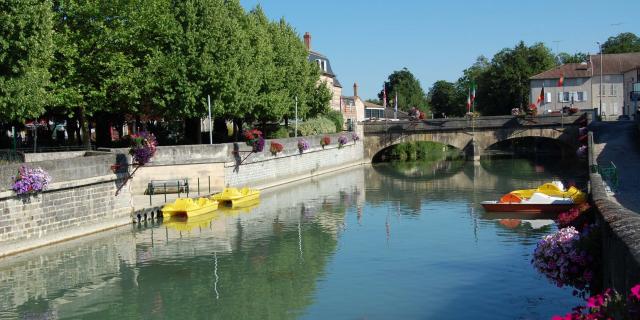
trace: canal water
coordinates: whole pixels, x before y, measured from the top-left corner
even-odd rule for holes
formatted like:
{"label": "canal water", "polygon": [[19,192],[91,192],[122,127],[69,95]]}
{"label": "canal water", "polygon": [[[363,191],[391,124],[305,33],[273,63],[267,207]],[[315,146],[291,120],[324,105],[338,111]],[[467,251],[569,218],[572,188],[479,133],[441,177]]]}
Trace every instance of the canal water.
{"label": "canal water", "polygon": [[0,260],[0,319],[382,319],[548,319],[555,314],[564,314],[581,301],[571,295],[572,288],[557,288],[534,270],[530,262],[537,240],[557,229],[551,220],[527,216],[486,214],[479,205],[479,201],[495,199],[510,190],[537,186],[554,178],[583,184],[574,164],[564,165],[556,161],[537,163],[528,160],[507,159],[503,160],[484,160],[480,163],[446,162],[383,164],[357,167],[263,191],[261,203],[243,210],[221,211],[192,222],[151,222],[117,229]]}

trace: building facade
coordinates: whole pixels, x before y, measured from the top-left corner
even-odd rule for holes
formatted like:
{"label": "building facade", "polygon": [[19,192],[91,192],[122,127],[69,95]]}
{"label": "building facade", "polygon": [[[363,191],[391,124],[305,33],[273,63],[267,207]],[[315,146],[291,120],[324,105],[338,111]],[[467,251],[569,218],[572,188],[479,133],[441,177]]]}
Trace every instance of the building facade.
{"label": "building facade", "polygon": [[342,85],[341,85],[332,69],[330,60],[324,55],[311,49],[311,36],[309,32],[304,33],[304,42],[308,52],[308,60],[313,63],[317,64],[321,72],[320,81],[324,83],[332,93],[332,98],[330,102],[330,105],[333,110],[340,111],[342,91]]}
{"label": "building facade", "polygon": [[[530,78],[530,103],[537,103],[541,97],[542,87],[544,91],[542,99],[539,103],[539,112],[551,112],[560,111],[564,107],[575,107],[579,109],[588,109],[595,108],[599,110],[604,119],[615,119],[624,115],[629,116],[636,113],[629,95],[633,88],[634,84],[638,82],[638,75],[637,70],[640,66],[640,53],[625,53],[619,54],[590,55],[587,61],[580,63],[572,63],[564,64],[536,75]],[[558,80],[565,79],[562,83]]]}

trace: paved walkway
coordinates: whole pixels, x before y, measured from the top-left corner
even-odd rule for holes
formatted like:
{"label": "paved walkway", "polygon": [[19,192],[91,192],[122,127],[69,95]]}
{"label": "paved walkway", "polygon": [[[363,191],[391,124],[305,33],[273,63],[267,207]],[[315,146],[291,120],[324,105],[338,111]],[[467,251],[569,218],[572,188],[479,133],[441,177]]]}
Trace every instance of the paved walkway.
{"label": "paved walkway", "polygon": [[617,121],[615,122],[595,122],[591,124],[591,129],[594,133],[594,156],[598,164],[603,165],[609,164],[612,161],[617,168],[619,180],[619,185],[612,199],[628,209],[640,213],[640,139],[635,121]]}

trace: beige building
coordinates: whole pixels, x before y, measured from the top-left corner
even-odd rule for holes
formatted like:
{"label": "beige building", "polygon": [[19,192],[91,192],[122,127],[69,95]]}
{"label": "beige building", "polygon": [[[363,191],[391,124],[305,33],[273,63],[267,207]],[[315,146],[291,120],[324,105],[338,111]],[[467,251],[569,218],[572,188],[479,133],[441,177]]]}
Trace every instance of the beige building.
{"label": "beige building", "polygon": [[[564,107],[576,107],[580,109],[587,109],[596,108],[601,111],[602,118],[614,120],[623,115],[630,116],[635,113],[630,93],[638,82],[638,69],[640,69],[640,53],[590,55],[587,62],[579,63],[572,63],[564,64],[553,69],[545,71],[530,78],[530,103],[537,103],[544,85],[544,97],[539,106],[540,112],[547,112],[560,111]],[[558,81],[564,75],[564,84],[560,86]]]}
{"label": "beige building", "polygon": [[326,56],[311,49],[311,36],[309,32],[304,33],[304,42],[309,53],[308,58],[309,62],[317,63],[321,71],[320,81],[324,82],[332,93],[332,97],[330,105],[333,110],[341,111],[340,110],[342,91],[342,87],[331,67],[330,61]]}
{"label": "beige building", "polygon": [[311,36],[309,32],[304,33],[304,42],[309,53],[308,60],[313,63],[317,63],[321,71],[320,81],[324,83],[328,87],[332,94],[330,106],[333,110],[340,111],[343,115],[345,122],[345,129],[353,128],[352,124],[358,122],[363,121],[365,116],[364,103],[358,95],[358,88],[356,83],[354,83],[354,91],[353,96],[342,96],[342,86],[333,71],[329,59],[325,56],[311,49]]}

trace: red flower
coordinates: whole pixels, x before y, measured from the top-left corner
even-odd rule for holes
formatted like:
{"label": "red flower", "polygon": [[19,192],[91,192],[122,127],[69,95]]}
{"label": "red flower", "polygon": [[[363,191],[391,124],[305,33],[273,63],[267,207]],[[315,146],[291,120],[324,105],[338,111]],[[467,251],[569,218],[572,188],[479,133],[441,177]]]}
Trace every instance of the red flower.
{"label": "red flower", "polygon": [[632,295],[637,299],[640,300],[640,284],[638,284],[631,288]]}

